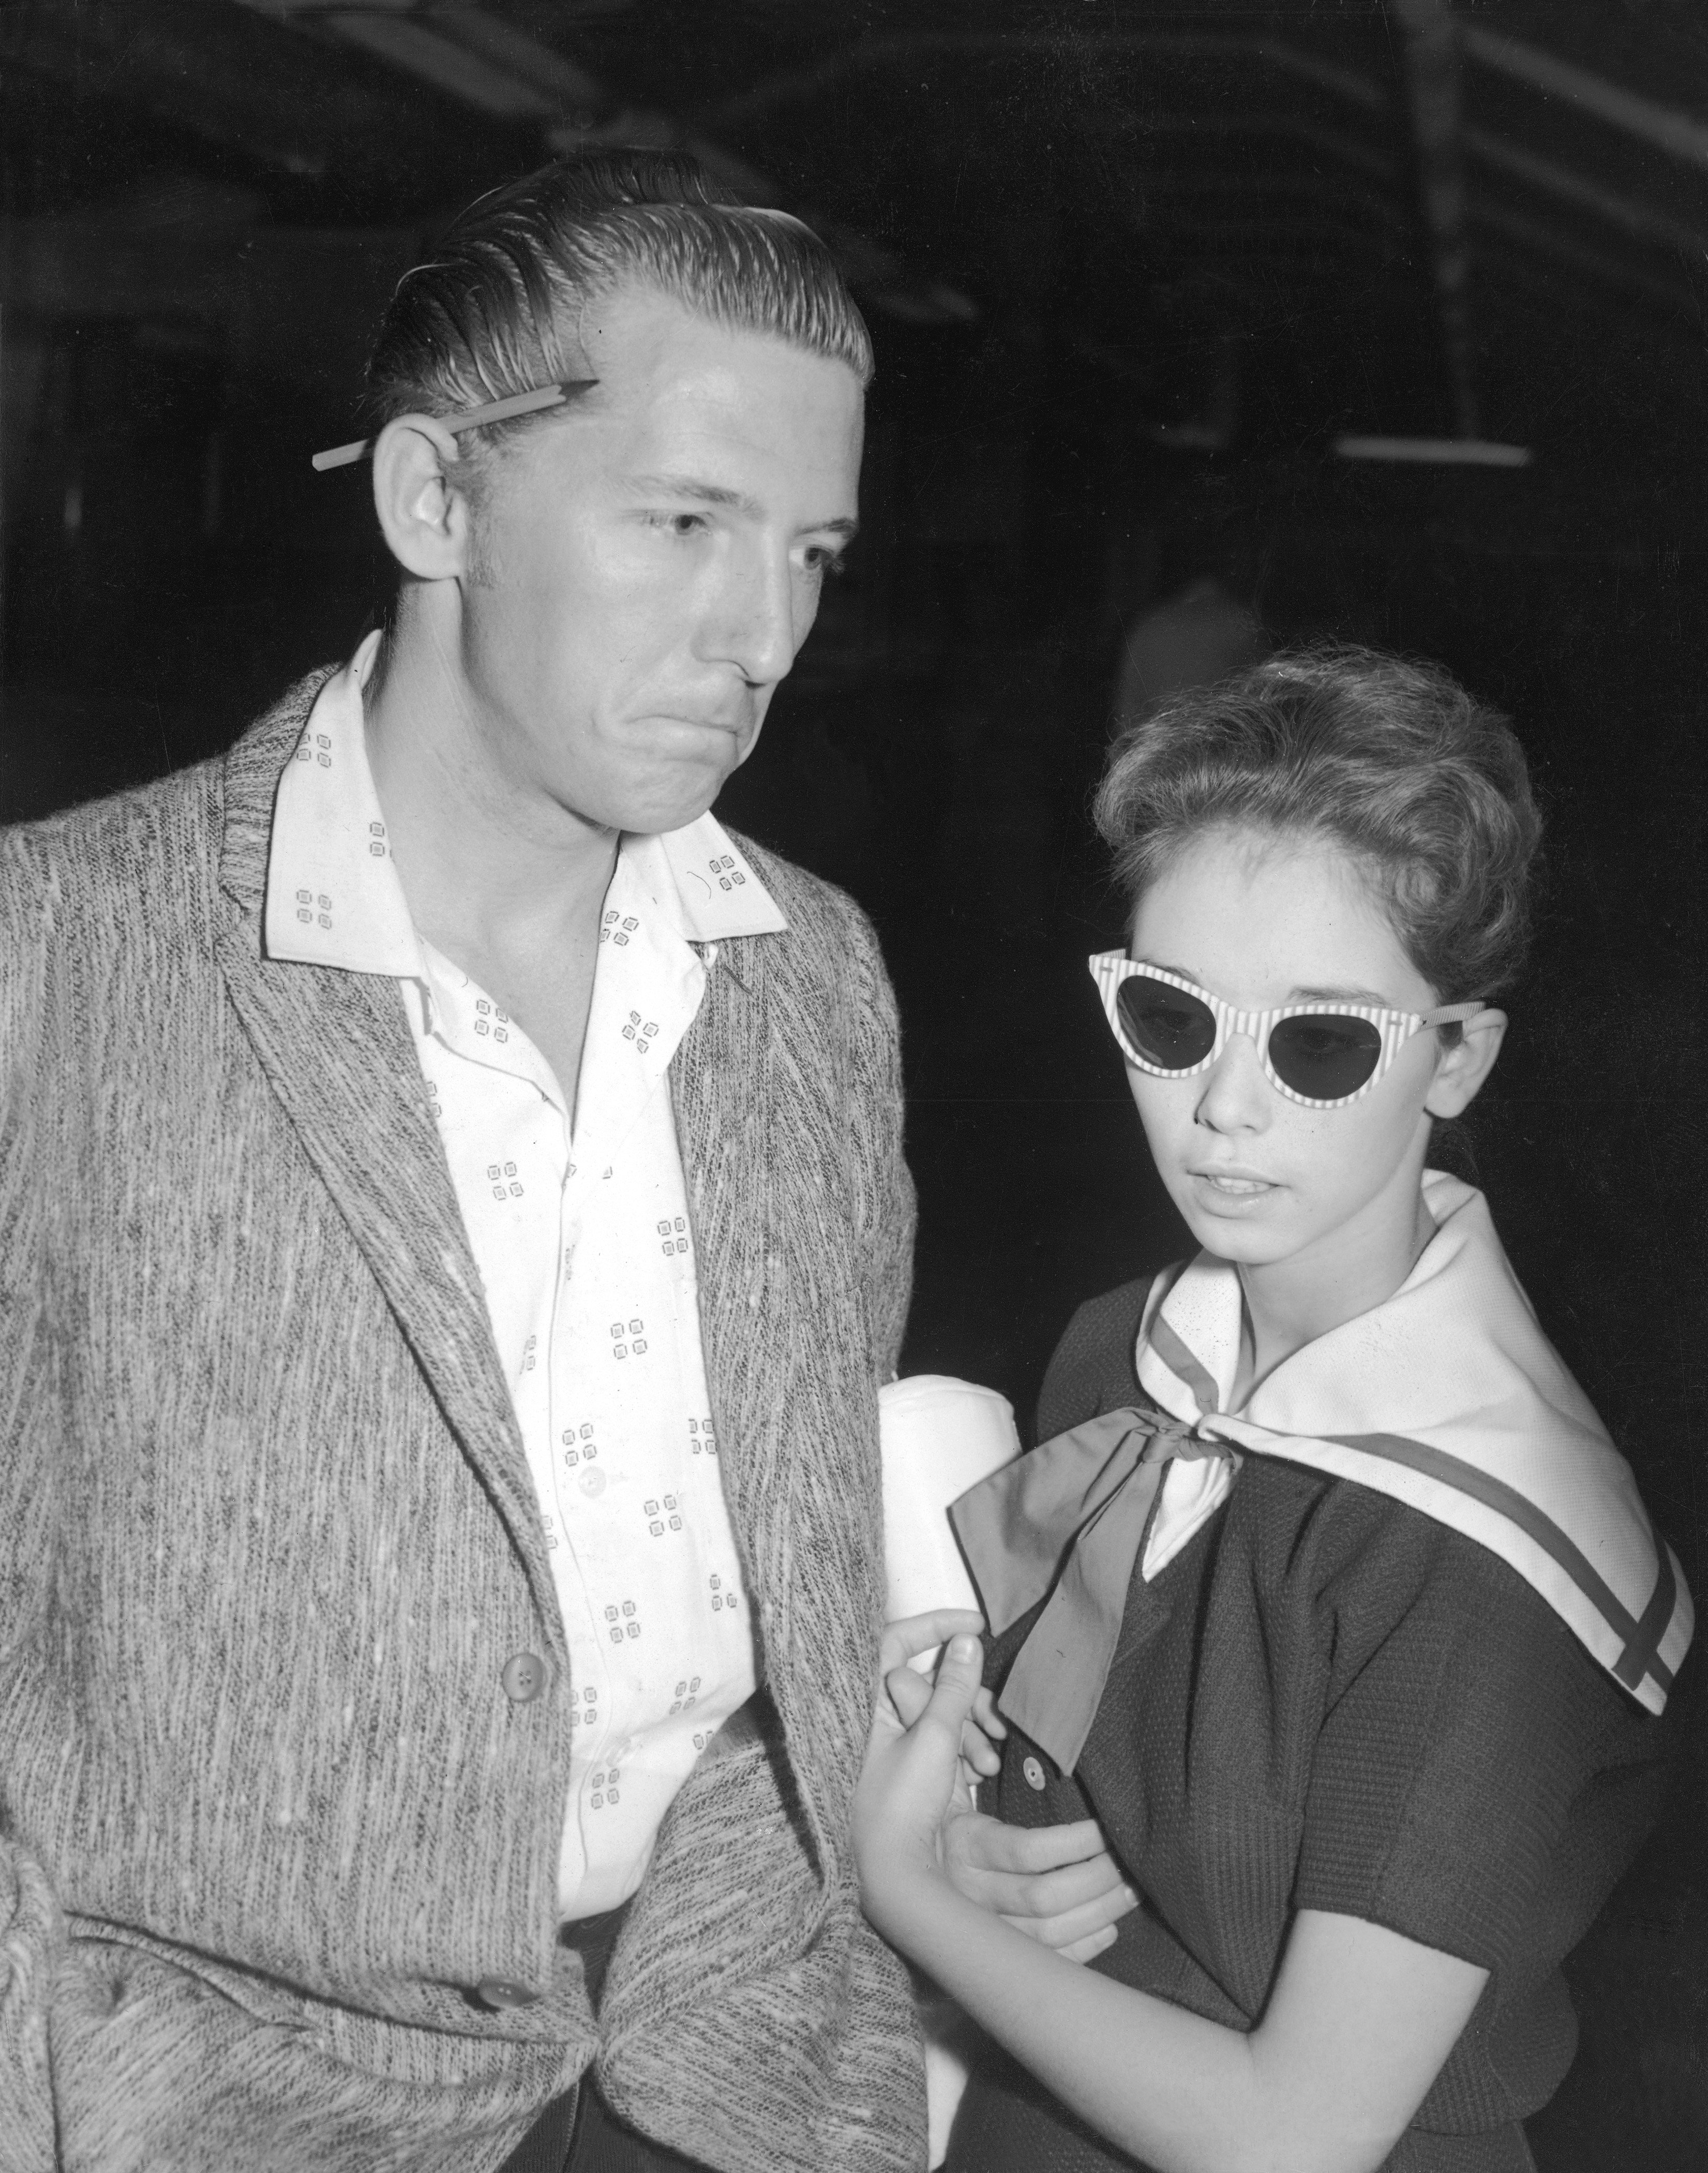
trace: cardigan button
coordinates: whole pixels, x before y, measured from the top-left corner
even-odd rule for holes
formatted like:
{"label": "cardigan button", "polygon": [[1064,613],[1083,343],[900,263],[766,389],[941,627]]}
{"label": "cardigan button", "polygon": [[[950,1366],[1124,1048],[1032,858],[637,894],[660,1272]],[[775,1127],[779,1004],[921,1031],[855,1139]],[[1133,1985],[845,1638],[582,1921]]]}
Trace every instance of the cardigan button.
{"label": "cardigan button", "polygon": [[1039,1761],[1035,1755],[1028,1755],[1023,1760],[1021,1771],[1026,1782],[1034,1791],[1043,1791],[1046,1786],[1046,1775]]}
{"label": "cardigan button", "polygon": [[526,1704],[537,1699],[546,1686],[547,1671],[544,1663],[537,1656],[527,1652],[520,1652],[510,1656],[502,1669],[500,1679],[503,1688],[514,1703]]}
{"label": "cardigan button", "polygon": [[486,2005],[495,2009],[513,2009],[526,2007],[536,2003],[541,1996],[538,1992],[514,1981],[489,1977],[480,1982],[475,1988],[477,1998]]}

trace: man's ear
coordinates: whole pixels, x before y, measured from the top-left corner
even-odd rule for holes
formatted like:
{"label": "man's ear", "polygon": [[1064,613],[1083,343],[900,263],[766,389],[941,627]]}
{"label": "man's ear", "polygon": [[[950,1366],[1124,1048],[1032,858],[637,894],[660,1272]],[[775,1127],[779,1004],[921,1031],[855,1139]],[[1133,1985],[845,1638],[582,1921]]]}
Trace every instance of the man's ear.
{"label": "man's ear", "polygon": [[427,580],[455,579],[466,570],[471,553],[471,510],[466,490],[458,485],[459,448],[453,433],[437,418],[415,413],[395,418],[385,425],[374,442],[372,461],[374,501],[380,526],[391,553],[407,572]]}
{"label": "man's ear", "polygon": [[1498,1057],[1508,1022],[1506,1013],[1486,1008],[1463,1024],[1459,1040],[1441,1051],[1434,1080],[1423,1105],[1429,1116],[1449,1119],[1461,1115],[1482,1086]]}

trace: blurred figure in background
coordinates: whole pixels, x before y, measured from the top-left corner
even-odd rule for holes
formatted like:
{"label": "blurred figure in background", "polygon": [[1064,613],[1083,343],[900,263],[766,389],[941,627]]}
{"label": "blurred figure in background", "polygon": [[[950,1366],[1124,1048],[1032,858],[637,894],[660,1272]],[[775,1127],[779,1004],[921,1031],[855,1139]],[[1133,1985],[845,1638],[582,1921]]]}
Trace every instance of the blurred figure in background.
{"label": "blurred figure in background", "polygon": [[1263,660],[1274,646],[1260,617],[1263,553],[1240,527],[1212,518],[1189,519],[1151,539],[1141,578],[1150,599],[1129,619],[1123,639],[1114,691],[1114,729],[1118,733],[1139,723],[1174,695],[1203,687]]}

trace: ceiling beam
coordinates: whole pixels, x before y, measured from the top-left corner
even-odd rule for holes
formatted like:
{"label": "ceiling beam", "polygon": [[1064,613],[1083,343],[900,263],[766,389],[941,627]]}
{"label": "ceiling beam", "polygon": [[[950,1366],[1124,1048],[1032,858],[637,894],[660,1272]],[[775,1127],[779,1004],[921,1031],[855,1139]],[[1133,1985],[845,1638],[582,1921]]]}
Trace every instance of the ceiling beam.
{"label": "ceiling beam", "polygon": [[[1522,241],[1495,238],[1495,229],[1483,213],[1473,209],[1477,264],[1498,278],[1504,304],[1509,308],[1522,308],[1528,315],[1544,310],[1550,313],[1557,332],[1565,278],[1549,252],[1529,239]],[[1571,279],[1569,289],[1574,310],[1630,343],[1635,330],[1646,341],[1663,328],[1683,335],[1678,310],[1690,305],[1682,289],[1671,295],[1658,281],[1651,291],[1630,281],[1624,293],[1608,278]],[[1655,305],[1634,314],[1632,303]]]}
{"label": "ceiling beam", "polygon": [[1460,32],[1464,53],[1479,64],[1544,94],[1561,98],[1630,134],[1652,144],[1681,161],[1708,172],[1708,125],[1689,115],[1638,94],[1530,44],[1465,23]]}
{"label": "ceiling beam", "polygon": [[1697,259],[1708,251],[1708,224],[1692,225],[1670,217],[1637,199],[1480,129],[1467,128],[1463,137],[1466,151],[1477,164],[1517,181],[1560,202],[1590,212],[1635,238]]}
{"label": "ceiling beam", "polygon": [[1429,250],[1442,350],[1448,377],[1454,430],[1462,439],[1476,439],[1479,425],[1471,318],[1459,55],[1456,28],[1443,0],[1390,0],[1403,31],[1404,94],[1415,155],[1420,201]]}
{"label": "ceiling beam", "polygon": [[25,4],[0,6],[0,66],[28,70],[71,87],[80,97],[93,94],[124,102],[192,137],[240,154],[252,165],[294,175],[319,176],[335,163],[364,183],[396,164],[397,122],[382,102],[314,49],[288,40],[271,41],[264,66],[258,66],[253,28],[222,8],[200,8],[188,19],[181,7],[124,5],[124,0],[81,0],[73,8],[49,0],[25,0]]}
{"label": "ceiling beam", "polygon": [[[1260,193],[1265,213],[1295,202],[1318,208],[1355,227],[1377,227],[1390,231],[1409,231],[1409,224],[1393,201],[1377,191],[1351,191],[1334,181],[1315,175],[1272,175],[1264,177]],[[1148,209],[1144,213],[1127,215],[1125,222],[1141,232],[1147,224],[1149,202],[1183,198],[1222,200],[1237,206],[1259,194],[1245,177],[1221,173],[1164,170],[1145,173],[1141,182]]]}
{"label": "ceiling beam", "polygon": [[1339,248],[1353,256],[1393,262],[1397,254],[1390,238],[1350,217],[1269,216],[1257,209],[1220,215],[1171,208],[1153,224],[1148,221],[1130,229],[1149,242],[1166,244],[1177,240],[1224,244],[1238,252],[1266,246],[1277,256],[1290,259],[1302,251],[1309,268],[1332,283],[1345,277],[1345,264],[1324,261],[1327,250]]}
{"label": "ceiling beam", "polygon": [[[1091,115],[1081,123],[1081,134],[1102,144],[1113,134],[1130,137],[1136,145],[1167,137],[1202,142],[1220,170],[1227,171],[1226,144],[1229,138],[1255,137],[1285,142],[1321,154],[1339,164],[1392,187],[1397,174],[1393,159],[1342,131],[1331,130],[1292,116],[1259,110],[1242,111],[1215,107],[1134,118]],[[1250,175],[1237,176],[1242,186],[1252,186]]]}
{"label": "ceiling beam", "polygon": [[628,106],[594,77],[539,40],[466,0],[239,0],[239,4],[280,20],[321,29],[498,118],[540,127],[547,148],[562,154],[602,143],[680,148],[697,156],[713,175],[750,200],[793,209],[818,231],[840,262],[845,275],[876,307],[908,321],[931,325],[974,321],[980,313],[973,300],[943,283],[914,274],[897,254],[799,202],[785,206],[775,185],[743,160],[662,111]]}
{"label": "ceiling beam", "polygon": [[1608,286],[1625,288],[1665,305],[1673,316],[1689,317],[1694,340],[1700,340],[1701,304],[1683,281],[1672,282],[1638,266],[1610,250],[1595,247],[1528,215],[1505,207],[1474,201],[1469,213],[1473,226],[1495,234],[1544,258],[1551,258]]}
{"label": "ceiling beam", "polygon": [[807,103],[852,78],[939,56],[961,57],[976,54],[1026,60],[1043,53],[1064,60],[1107,56],[1253,62],[1310,84],[1343,102],[1380,116],[1388,105],[1384,86],[1360,72],[1327,61],[1276,37],[1210,33],[1075,31],[911,31],[865,37],[817,64],[779,71],[720,103],[705,116],[709,126],[733,127],[787,106]]}
{"label": "ceiling beam", "polygon": [[436,6],[432,19],[445,25],[466,48],[478,52],[554,99],[558,112],[582,108],[595,112],[606,102],[606,94],[595,78],[564,56],[477,5],[459,0],[459,4]]}
{"label": "ceiling beam", "polygon": [[445,94],[508,121],[541,121],[558,117],[559,101],[510,66],[495,62],[432,27],[432,20],[353,8],[328,16],[328,26],[341,38],[419,78]]}

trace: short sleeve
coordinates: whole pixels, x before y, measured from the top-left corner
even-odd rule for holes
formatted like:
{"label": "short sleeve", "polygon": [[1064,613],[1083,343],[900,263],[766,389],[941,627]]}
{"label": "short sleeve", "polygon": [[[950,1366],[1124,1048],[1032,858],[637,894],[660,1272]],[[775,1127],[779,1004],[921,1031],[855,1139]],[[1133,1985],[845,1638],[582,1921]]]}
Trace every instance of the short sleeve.
{"label": "short sleeve", "polygon": [[1397,1505],[1386,1505],[1384,1540],[1355,1555],[1349,1574],[1322,1594],[1323,1633],[1334,1642],[1330,1701],[1312,1759],[1294,1906],[1360,1917],[1495,1971],[1506,1967],[1521,1940],[1535,1938],[1538,1897],[1574,1923],[1560,1951],[1581,1933],[1660,1812],[1671,1731],[1631,1701],[1519,1575],[1485,1549]]}

